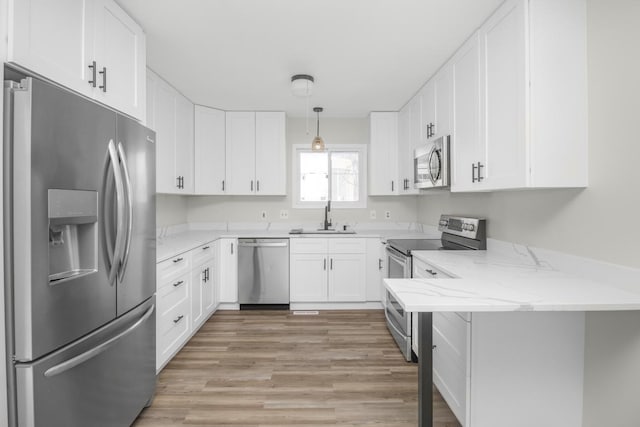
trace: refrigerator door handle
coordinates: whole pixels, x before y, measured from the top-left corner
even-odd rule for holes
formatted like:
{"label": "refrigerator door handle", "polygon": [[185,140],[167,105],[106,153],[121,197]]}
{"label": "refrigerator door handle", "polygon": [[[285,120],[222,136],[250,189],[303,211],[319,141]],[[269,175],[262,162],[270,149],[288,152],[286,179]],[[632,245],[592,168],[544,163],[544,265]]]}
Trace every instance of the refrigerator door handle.
{"label": "refrigerator door handle", "polygon": [[120,262],[121,262],[118,275],[118,279],[122,282],[129,256],[132,235],[133,223],[133,212],[132,187],[130,177],[129,170],[123,145],[120,141],[118,144],[118,154],[121,162],[126,194],[127,212],[127,217],[126,236],[124,244],[124,247]]}
{"label": "refrigerator door handle", "polygon": [[[108,281],[112,284],[116,278],[117,273],[120,268],[120,262],[125,243],[124,238],[125,217],[124,188],[123,180],[119,166],[118,155],[113,140],[109,140],[108,149],[114,176],[116,191],[117,219],[116,238],[113,257],[113,262],[109,272]],[[108,209],[105,205],[104,210]]]}
{"label": "refrigerator door handle", "polygon": [[125,330],[95,347],[81,354],[50,368],[44,373],[45,377],[53,377],[71,369],[97,356],[111,347],[143,324],[154,312],[155,308],[155,304],[153,304],[137,321]]}

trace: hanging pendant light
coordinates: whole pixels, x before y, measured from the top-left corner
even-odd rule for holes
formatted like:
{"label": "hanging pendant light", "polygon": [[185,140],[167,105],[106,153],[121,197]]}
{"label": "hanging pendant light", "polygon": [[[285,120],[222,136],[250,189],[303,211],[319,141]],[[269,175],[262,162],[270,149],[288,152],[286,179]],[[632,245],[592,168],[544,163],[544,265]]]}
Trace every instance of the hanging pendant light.
{"label": "hanging pendant light", "polygon": [[323,107],[315,107],[314,106],[313,111],[317,113],[317,134],[315,138],[313,139],[312,144],[312,151],[324,151],[325,149],[325,145],[323,139],[320,137],[319,132],[319,113],[323,111]]}

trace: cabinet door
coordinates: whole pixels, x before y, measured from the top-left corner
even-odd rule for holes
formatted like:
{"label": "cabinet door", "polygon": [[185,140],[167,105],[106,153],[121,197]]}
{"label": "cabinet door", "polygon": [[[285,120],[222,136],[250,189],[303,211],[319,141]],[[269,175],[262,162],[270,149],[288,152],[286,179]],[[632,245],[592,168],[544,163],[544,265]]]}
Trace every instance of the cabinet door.
{"label": "cabinet door", "polygon": [[370,195],[393,195],[397,194],[397,161],[398,139],[398,113],[394,112],[371,112],[370,117],[369,163],[368,165],[369,183],[368,190]]}
{"label": "cabinet door", "polygon": [[185,194],[193,194],[194,190],[194,150],[194,139],[193,135],[194,119],[194,106],[188,99],[178,94],[176,100],[176,113],[175,166],[176,176],[181,177],[181,187],[178,193]]}
{"label": "cabinet door", "polygon": [[219,245],[218,250],[219,255],[218,260],[218,266],[220,290],[220,303],[238,303],[238,289],[237,241],[236,239],[221,239],[216,243]]}
{"label": "cabinet door", "polygon": [[423,141],[432,140],[435,136],[436,126],[436,89],[435,78],[432,78],[423,88],[421,91],[422,104],[421,113],[420,128],[424,136]]}
{"label": "cabinet door", "polygon": [[216,281],[215,275],[216,271],[215,266],[215,260],[212,259],[203,265],[203,271],[205,275],[204,281],[202,285],[202,309],[204,318],[208,317],[215,309],[215,285]]}
{"label": "cabinet door", "polygon": [[226,112],[226,194],[243,195],[253,194],[255,190],[255,112]]}
{"label": "cabinet door", "polygon": [[156,135],[156,189],[158,193],[175,193],[179,191],[177,184],[177,176],[175,172],[175,151],[176,129],[176,95],[174,90],[162,80],[158,80],[156,85],[155,102],[154,110],[155,114],[154,118]]}
{"label": "cabinet door", "polygon": [[112,0],[97,0],[95,4],[94,35],[94,55],[99,71],[97,78],[98,86],[96,93],[96,98],[118,110],[144,121],[145,110],[145,64],[146,60],[145,37],[141,27],[130,17]]}
{"label": "cabinet door", "polygon": [[75,91],[91,96],[92,88],[89,84],[92,76],[91,68],[93,41],[93,0],[9,0],[9,11],[14,13],[7,18],[13,23],[9,26],[8,41],[8,60],[38,73]]}
{"label": "cabinet door", "polygon": [[210,195],[224,194],[225,180],[225,111],[195,105],[194,120],[195,145],[194,154],[195,194]]}
{"label": "cabinet door", "polygon": [[414,144],[411,136],[416,133],[412,129],[413,125],[412,120],[414,117],[414,111],[419,111],[417,104],[419,104],[418,98],[415,98],[401,110],[399,116],[399,123],[398,156],[397,160],[398,170],[398,175],[397,188],[398,194],[405,195],[417,194],[418,190],[414,189]]}
{"label": "cabinet door", "polygon": [[286,195],[286,118],[284,112],[255,112],[255,194],[260,195]]}
{"label": "cabinet door", "polygon": [[191,294],[191,331],[195,330],[202,321],[204,317],[203,304],[203,289],[205,284],[206,274],[204,265],[200,265],[192,271],[191,284],[192,289]]}
{"label": "cabinet door", "polygon": [[366,288],[365,284],[366,270],[365,254],[329,254],[329,261],[328,300],[334,302],[364,302],[366,299]]}
{"label": "cabinet door", "polygon": [[478,34],[476,32],[458,51],[451,61],[453,84],[453,132],[451,146],[452,160],[451,191],[474,191],[476,184],[472,178],[478,174],[471,168],[484,157],[482,145],[483,141],[480,130],[481,104],[479,81],[480,51]]}
{"label": "cabinet door", "polygon": [[383,274],[384,256],[381,250],[384,246],[379,238],[368,238],[366,241],[366,301],[373,302],[378,302],[382,300],[383,288],[382,278],[384,278]]}
{"label": "cabinet door", "polygon": [[506,1],[480,30],[481,59],[484,63],[481,83],[485,108],[483,121],[485,128],[483,132],[485,138],[484,179],[481,185],[487,189],[501,189],[525,186],[527,181],[526,152],[526,132],[525,119],[527,112],[527,95],[525,13],[525,0]]}
{"label": "cabinet door", "polygon": [[290,298],[291,302],[327,302],[327,284],[328,260],[326,254],[290,254]]}
{"label": "cabinet door", "polygon": [[452,96],[453,89],[452,84],[452,71],[450,66],[446,66],[434,77],[435,85],[435,117],[434,138],[451,135]]}
{"label": "cabinet door", "polygon": [[146,77],[146,114],[144,124],[151,129],[156,130],[156,121],[155,117],[156,113],[156,103],[157,81],[158,77],[154,74],[151,71],[147,70]]}

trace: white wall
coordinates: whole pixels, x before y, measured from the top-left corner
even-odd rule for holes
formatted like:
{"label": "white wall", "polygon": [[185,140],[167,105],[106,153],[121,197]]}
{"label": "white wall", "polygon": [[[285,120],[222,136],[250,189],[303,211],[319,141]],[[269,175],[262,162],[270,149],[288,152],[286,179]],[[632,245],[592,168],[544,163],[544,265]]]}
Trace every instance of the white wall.
{"label": "white wall", "polygon": [[187,196],[157,194],[156,199],[156,227],[163,227],[180,224],[183,224],[187,222]]}
{"label": "white wall", "polygon": [[[188,198],[188,222],[195,222],[278,222],[282,221],[299,222],[321,221],[325,212],[321,209],[293,209],[290,196],[200,196]],[[332,216],[334,223],[373,222],[370,218],[370,210],[376,210],[377,221],[384,221],[384,211],[391,211],[391,222],[415,222],[417,208],[415,196],[405,197],[368,197],[367,208],[355,209],[334,209]],[[320,134],[327,144],[368,144],[368,118],[358,119],[325,119],[321,117],[320,124]],[[309,118],[309,134],[306,133],[306,120],[288,118],[286,134],[287,144],[287,193],[291,195],[291,158],[292,144],[310,144],[316,132],[316,121],[314,115]],[[280,210],[288,210],[289,220],[280,220]],[[267,220],[262,220],[260,216],[262,211],[267,211]]]}
{"label": "white wall", "polygon": [[[569,253],[633,267],[640,268],[640,226],[636,226],[640,219],[640,140],[638,126],[640,119],[640,2],[636,0],[588,0],[589,152],[589,187],[582,190],[555,190],[493,193],[489,194],[441,194],[418,197],[418,221],[434,225],[441,212],[480,215],[488,218],[488,233],[490,237]],[[591,313],[587,315],[585,376],[584,427],[640,427],[640,410],[638,405],[640,393],[640,312],[626,313]]]}

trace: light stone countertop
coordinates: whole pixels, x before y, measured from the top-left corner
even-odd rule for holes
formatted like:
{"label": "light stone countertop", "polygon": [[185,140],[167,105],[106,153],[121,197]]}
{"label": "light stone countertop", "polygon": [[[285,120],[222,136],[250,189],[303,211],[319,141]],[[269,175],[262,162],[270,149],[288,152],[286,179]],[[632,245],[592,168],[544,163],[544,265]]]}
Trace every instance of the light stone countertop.
{"label": "light stone countertop", "polygon": [[640,310],[640,271],[603,263],[593,260],[582,259],[581,265],[591,265],[590,276],[580,275],[581,270],[572,271],[555,266],[568,264],[564,258],[576,258],[569,255],[534,249],[519,245],[489,240],[487,251],[413,251],[413,256],[438,268],[454,277],[450,279],[385,279],[385,285],[407,311],[414,312],[462,311],[477,312],[506,311],[603,311]]}
{"label": "light stone countertop", "polygon": [[384,240],[388,238],[440,238],[440,233],[435,229],[429,228],[425,231],[410,229],[360,229],[354,226],[355,234],[289,234],[289,229],[298,227],[289,227],[283,226],[278,229],[250,228],[252,224],[239,224],[249,229],[227,229],[227,225],[222,229],[207,228],[198,229],[183,227],[167,235],[160,233],[156,241],[156,258],[158,263],[221,238],[378,238]]}

